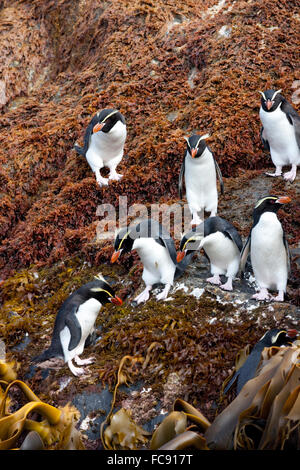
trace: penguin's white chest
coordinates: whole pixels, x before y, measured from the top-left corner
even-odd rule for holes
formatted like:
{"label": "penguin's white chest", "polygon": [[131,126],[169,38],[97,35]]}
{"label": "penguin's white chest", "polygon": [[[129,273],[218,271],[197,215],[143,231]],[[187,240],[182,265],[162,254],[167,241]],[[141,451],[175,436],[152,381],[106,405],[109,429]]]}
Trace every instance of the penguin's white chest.
{"label": "penguin's white chest", "polygon": [[283,232],[282,227],[275,213],[269,212],[262,214],[259,221],[252,230],[251,235],[251,262],[256,280],[260,288],[275,289],[285,291],[287,282],[287,255],[283,240]]}
{"label": "penguin's white chest", "polygon": [[84,348],[85,342],[89,334],[93,331],[94,325],[102,305],[100,302],[93,298],[91,298],[79,306],[76,315],[81,328],[81,338],[79,343],[76,348],[70,351],[68,349],[71,337],[70,330],[66,325],[60,333],[60,338],[64,354],[65,360],[67,362],[75,356],[81,354]]}
{"label": "penguin's white chest", "polygon": [[191,212],[204,210],[217,212],[218,197],[217,192],[216,173],[215,164],[211,153],[207,147],[199,158],[192,158],[188,151],[185,160],[185,181],[187,201]]}
{"label": "penguin's white chest", "polygon": [[106,164],[112,160],[118,160],[118,158],[120,162],[123,156],[125,142],[127,133],[126,129],[126,125],[119,120],[108,133],[105,133],[100,131],[95,133],[91,135],[89,147],[86,156],[88,162],[92,168],[94,167],[98,168]]}
{"label": "penguin's white chest", "polygon": [[265,137],[269,141],[271,157],[274,164],[282,166],[287,164],[298,163],[300,162],[300,152],[295,135],[294,126],[290,124],[285,114],[279,106],[277,109],[272,112],[265,112],[261,106],[260,111],[260,117],[264,130]]}
{"label": "penguin's white chest", "polygon": [[142,278],[146,285],[152,285],[158,283],[169,284],[173,284],[174,276],[176,267],[175,266],[166,247],[164,247],[151,238],[141,238],[134,241],[133,249],[136,249],[144,267]]}
{"label": "penguin's white chest", "polygon": [[216,232],[205,237],[202,241],[200,245],[205,251],[210,260],[211,264],[211,270],[213,274],[226,274],[232,277],[236,275],[238,270],[240,257],[240,253],[238,248],[234,242],[227,237],[221,232]]}

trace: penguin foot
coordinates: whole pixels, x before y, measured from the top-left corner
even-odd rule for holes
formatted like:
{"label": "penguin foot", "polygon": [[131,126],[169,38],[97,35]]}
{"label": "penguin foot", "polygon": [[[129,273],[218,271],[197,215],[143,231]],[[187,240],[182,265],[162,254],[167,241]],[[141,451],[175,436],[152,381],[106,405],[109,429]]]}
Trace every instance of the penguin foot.
{"label": "penguin foot", "polygon": [[68,360],[68,365],[70,370],[73,374],[74,375],[78,377],[79,376],[84,374],[85,372],[83,368],[79,368],[74,366],[72,362],[72,360],[70,360],[69,362]]}
{"label": "penguin foot", "polygon": [[193,216],[192,221],[191,219],[190,225],[197,225],[201,224],[202,220],[197,216]]}
{"label": "penguin foot", "polygon": [[107,178],[99,177],[101,178],[97,178],[97,182],[101,188],[102,185],[103,186],[107,186],[109,183],[109,179]]}
{"label": "penguin foot", "polygon": [[162,292],[156,296],[156,299],[159,300],[163,300],[167,298],[170,288],[170,286],[171,285],[167,284]]}
{"label": "penguin foot", "polygon": [[292,182],[295,180],[296,176],[296,168],[292,167],[292,169],[288,172],[284,173],[283,178],[284,176],[284,180]]}
{"label": "penguin foot", "polygon": [[220,285],[221,283],[219,276],[220,275],[214,275],[213,277],[209,278],[206,279],[206,281],[212,284],[216,285]]}
{"label": "penguin foot", "polygon": [[284,300],[284,293],[283,291],[279,291],[277,296],[275,297],[270,298],[274,301],[281,302],[285,301]]}
{"label": "penguin foot", "polygon": [[276,171],[274,172],[276,173],[273,173],[265,172],[265,175],[273,177],[277,177],[281,176],[281,170],[280,172]]}
{"label": "penguin foot", "polygon": [[232,283],[232,279],[229,278],[225,284],[221,285],[220,284],[220,288],[227,291],[231,291],[233,290]]}
{"label": "penguin foot", "polygon": [[82,359],[78,356],[75,356],[74,359],[77,365],[84,365],[91,364],[93,363],[95,359],[92,357],[86,359]]}
{"label": "penguin foot", "polygon": [[267,290],[268,289],[261,289],[258,293],[253,295],[252,298],[252,299],[261,300],[268,300],[270,299],[270,295]]}
{"label": "penguin foot", "polygon": [[109,176],[109,180],[113,180],[120,181],[118,180],[122,179],[123,175],[121,174],[119,174],[115,172],[111,173]]}
{"label": "penguin foot", "polygon": [[149,299],[150,293],[150,289],[151,291],[152,286],[150,287],[146,287],[146,289],[134,299],[134,303],[135,301],[138,305],[139,304],[143,302],[145,302]]}

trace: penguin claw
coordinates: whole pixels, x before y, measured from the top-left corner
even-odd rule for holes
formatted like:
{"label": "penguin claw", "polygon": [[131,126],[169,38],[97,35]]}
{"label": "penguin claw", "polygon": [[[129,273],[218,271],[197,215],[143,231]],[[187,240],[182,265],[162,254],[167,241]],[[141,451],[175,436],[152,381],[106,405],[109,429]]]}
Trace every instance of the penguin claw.
{"label": "penguin claw", "polygon": [[109,176],[109,180],[113,180],[117,181],[121,180],[123,176],[122,174],[114,173],[113,175]]}
{"label": "penguin claw", "polygon": [[265,172],[265,175],[273,177],[277,177],[281,176],[281,172],[280,174],[275,172],[276,173],[273,173]]}
{"label": "penguin claw", "polygon": [[101,178],[103,179],[98,179],[97,182],[101,188],[102,185],[103,186],[107,186],[109,183],[109,179],[107,178]]}
{"label": "penguin claw", "polygon": [[218,277],[212,276],[214,277],[208,278],[207,277],[206,281],[212,284],[216,285],[220,285],[221,283],[220,279],[216,278]]}
{"label": "penguin claw", "polygon": [[296,174],[295,176],[294,172],[290,171],[291,172],[288,172],[283,175],[284,179],[284,180],[292,182],[294,181]]}
{"label": "penguin claw", "polygon": [[268,294],[263,293],[259,292],[259,293],[253,295],[252,298],[253,299],[262,301],[265,300],[270,300],[270,295]]}

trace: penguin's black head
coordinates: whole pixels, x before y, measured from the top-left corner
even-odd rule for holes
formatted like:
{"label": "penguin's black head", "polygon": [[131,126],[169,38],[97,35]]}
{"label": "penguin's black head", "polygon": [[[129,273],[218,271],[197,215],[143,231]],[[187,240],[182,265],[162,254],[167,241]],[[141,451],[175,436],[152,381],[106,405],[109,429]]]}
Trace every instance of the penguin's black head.
{"label": "penguin's black head", "polygon": [[253,212],[253,216],[254,220],[258,220],[261,214],[265,213],[266,212],[272,212],[276,213],[280,209],[282,205],[291,202],[291,199],[287,196],[283,196],[279,197],[270,195],[270,196],[263,197],[263,198],[258,201],[255,207]]}
{"label": "penguin's black head", "polygon": [[111,258],[111,263],[114,263],[118,259],[122,252],[123,253],[127,253],[131,251],[133,246],[134,241],[134,237],[130,236],[131,231],[129,227],[124,227],[119,230],[115,236],[114,249],[115,250]]}
{"label": "penguin's black head", "polygon": [[110,302],[116,305],[122,305],[122,300],[115,295],[115,291],[110,285],[103,277],[100,273],[98,276],[95,276],[94,280],[86,285],[88,289],[88,297],[93,298],[99,301],[103,305]]}
{"label": "penguin's black head", "polygon": [[100,131],[106,133],[108,133],[114,126],[118,121],[121,121],[125,126],[125,119],[124,117],[118,110],[114,109],[105,109],[100,112],[99,111],[93,119],[94,120],[93,125],[93,133],[95,133]]}
{"label": "penguin's black head", "polygon": [[262,96],[261,99],[261,105],[265,112],[271,112],[277,109],[278,106],[282,103],[284,99],[282,95],[280,94],[282,90],[276,90],[278,91],[272,90],[267,90],[264,92],[260,92]]}
{"label": "penguin's black head", "polygon": [[275,328],[270,330],[263,335],[259,342],[264,344],[265,347],[270,347],[275,346],[279,347],[285,345],[290,345],[296,339],[298,334],[297,330],[291,329],[290,330],[280,329]]}
{"label": "penguin's black head", "polygon": [[210,135],[206,134],[202,136],[197,134],[194,134],[189,137],[185,137],[185,138],[187,142],[187,150],[193,159],[194,158],[200,158],[203,153],[206,147],[206,143],[205,138],[206,140],[209,136]]}
{"label": "penguin's black head", "polygon": [[177,254],[177,261],[178,263],[182,261],[185,256],[199,249],[200,243],[204,236],[204,227],[203,223],[196,227],[194,228],[187,233],[183,235],[180,242],[179,251]]}

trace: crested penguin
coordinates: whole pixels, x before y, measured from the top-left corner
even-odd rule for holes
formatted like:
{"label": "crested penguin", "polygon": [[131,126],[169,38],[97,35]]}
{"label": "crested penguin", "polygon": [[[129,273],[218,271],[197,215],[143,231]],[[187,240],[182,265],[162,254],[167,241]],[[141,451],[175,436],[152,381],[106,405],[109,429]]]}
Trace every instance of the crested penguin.
{"label": "crested penguin", "polygon": [[[194,228],[183,236],[180,243],[180,250],[177,255],[177,261],[179,262],[184,259],[185,255],[191,253],[191,250],[199,250],[203,249],[210,262],[210,268],[213,276],[206,279],[209,283],[219,285],[222,289],[230,291],[233,289],[232,282],[239,270],[240,257],[240,253],[242,249],[242,240],[236,228],[228,221],[218,216],[208,218],[195,228]],[[225,275],[227,278],[227,282],[221,285],[220,275]]]}
{"label": "crested penguin", "polygon": [[265,173],[270,176],[281,176],[283,165],[291,165],[291,170],[284,174],[284,179],[293,182],[296,176],[297,167],[300,163],[300,116],[290,103],[281,95],[281,90],[268,90],[264,92],[260,91],[261,95],[261,104],[259,114],[262,125],[260,133],[263,147],[270,152],[272,161],[276,168],[275,173]]}
{"label": "crested penguin", "polygon": [[[97,182],[100,186],[108,185],[109,180],[120,180],[123,175],[117,173],[116,168],[123,158],[124,146],[127,134],[125,119],[123,115],[116,109],[104,109],[96,114],[91,120],[85,132],[83,148],[75,144],[74,149],[81,155],[85,156],[92,170],[95,174]],[[108,167],[110,170],[109,178],[105,178],[101,176],[100,171],[104,167]]]}
{"label": "crested penguin", "polygon": [[94,325],[102,305],[110,302],[116,305],[122,305],[122,300],[116,296],[114,291],[107,281],[99,274],[90,282],[82,286],[70,295],[61,306],[56,317],[50,347],[44,351],[41,355],[33,359],[32,362],[43,362],[48,359],[56,357],[64,359],[72,373],[76,376],[84,374],[84,369],[74,366],[73,362],[73,358],[78,366],[93,363],[93,358],[84,359],[80,359],[79,355],[83,352],[86,340],[93,331]]}
{"label": "crested penguin", "polygon": [[223,393],[226,394],[237,380],[236,392],[239,394],[245,383],[254,378],[257,368],[259,364],[262,352],[264,348],[285,346],[289,346],[297,337],[297,330],[292,329],[288,330],[275,328],[268,331],[262,337],[254,346],[251,352],[242,366],[236,371],[234,375],[226,386]]}
{"label": "crested penguin", "polygon": [[277,213],[283,204],[289,203],[292,200],[287,196],[278,197],[274,196],[266,196],[259,200],[256,205],[253,212],[253,224],[251,228],[250,233],[243,247],[241,254],[240,271],[243,272],[249,253],[254,275],[260,291],[252,297],[258,300],[268,300],[270,296],[268,289],[278,291],[278,296],[270,298],[277,301],[283,301],[290,269],[290,254],[288,244],[281,224],[277,217]]}
{"label": "crested penguin", "polygon": [[221,187],[221,195],[224,191],[222,175],[219,167],[210,148],[206,143],[206,139],[209,138],[209,134],[202,135],[194,134],[189,137],[185,137],[187,144],[179,177],[179,197],[182,198],[183,178],[185,183],[187,201],[192,217],[191,225],[199,225],[202,220],[197,213],[204,211],[210,212],[210,216],[215,216],[217,212],[218,200],[218,196],[216,178],[216,174],[219,179]]}
{"label": "crested penguin", "polygon": [[116,234],[114,244],[114,253],[112,254],[111,261],[113,263],[118,259],[121,254],[130,252],[132,250],[136,250],[142,262],[143,268],[142,278],[146,286],[143,292],[134,299],[135,304],[139,304],[148,300],[153,286],[160,283],[165,285],[163,291],[157,296],[157,300],[163,300],[167,298],[170,289],[173,284],[174,279],[177,279],[184,271],[190,260],[190,257],[182,263],[177,263],[175,244],[169,232],[158,222],[152,219],[145,219],[131,223],[129,227],[122,227]]}

